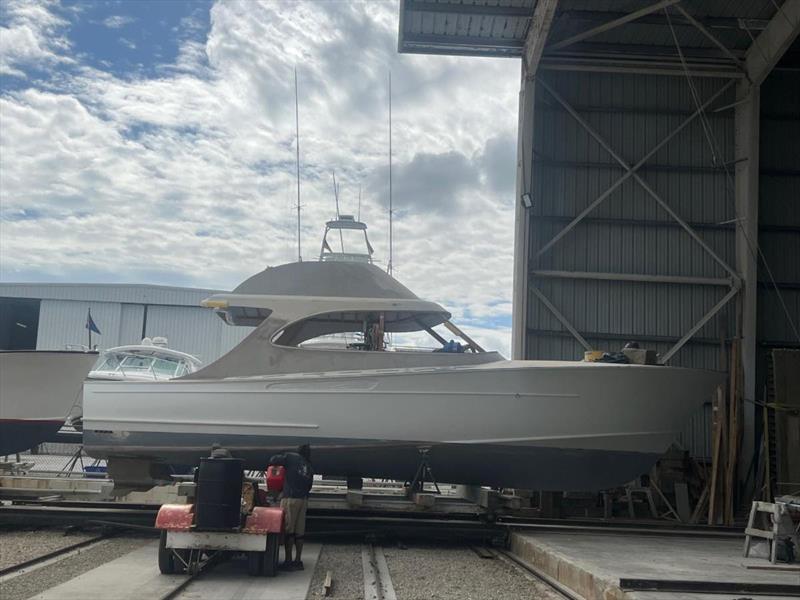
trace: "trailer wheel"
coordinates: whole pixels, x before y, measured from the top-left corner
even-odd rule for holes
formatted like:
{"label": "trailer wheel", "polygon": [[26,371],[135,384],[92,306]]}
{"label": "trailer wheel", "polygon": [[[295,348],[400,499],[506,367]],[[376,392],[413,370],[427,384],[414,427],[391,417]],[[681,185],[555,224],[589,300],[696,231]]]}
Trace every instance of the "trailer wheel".
{"label": "trailer wheel", "polygon": [[262,551],[251,551],[247,553],[248,565],[248,574],[251,576],[258,576],[262,573],[265,553]]}
{"label": "trailer wheel", "polygon": [[161,530],[158,554],[158,563],[159,569],[162,574],[169,575],[175,573],[175,563],[171,548],[166,547],[167,534],[167,530]]}
{"label": "trailer wheel", "polygon": [[273,577],[277,574],[279,559],[279,534],[268,534],[266,544],[266,552],[264,553],[263,574],[268,577]]}

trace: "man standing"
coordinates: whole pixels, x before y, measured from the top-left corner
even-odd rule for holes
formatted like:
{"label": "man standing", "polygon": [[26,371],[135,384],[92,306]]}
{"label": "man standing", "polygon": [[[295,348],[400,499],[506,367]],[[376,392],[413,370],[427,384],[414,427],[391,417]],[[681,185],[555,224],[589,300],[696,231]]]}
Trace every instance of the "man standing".
{"label": "man standing", "polygon": [[[284,509],[285,531],[284,543],[285,553],[285,560],[281,568],[287,570],[300,570],[304,568],[301,561],[308,499],[313,482],[313,471],[310,460],[310,447],[306,445],[301,445],[296,452],[288,452],[270,457],[269,465],[279,465],[285,467],[285,479],[280,506]],[[295,548],[295,557],[292,561],[292,547],[293,543]]]}

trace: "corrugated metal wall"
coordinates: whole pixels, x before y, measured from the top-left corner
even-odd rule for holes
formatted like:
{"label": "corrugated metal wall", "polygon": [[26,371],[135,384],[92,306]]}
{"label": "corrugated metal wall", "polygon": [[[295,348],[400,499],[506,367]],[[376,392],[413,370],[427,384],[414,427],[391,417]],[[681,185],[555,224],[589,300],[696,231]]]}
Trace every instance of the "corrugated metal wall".
{"label": "corrugated metal wall", "polygon": [[[800,76],[797,72],[785,70],[772,72],[761,87],[760,187],[759,228],[759,243],[776,282],[781,285],[781,294],[796,322],[800,317],[800,164]],[[796,344],[785,315],[762,262],[759,273],[760,291],[758,300],[759,310],[759,341]]]}
{"label": "corrugated metal wall", "polygon": [[0,297],[41,298],[37,349],[64,349],[67,344],[88,344],[88,334],[85,328],[87,312],[91,307],[92,316],[103,335],[93,335],[92,342],[101,348],[140,343],[143,331],[148,336],[165,336],[171,348],[195,355],[207,364],[227,352],[253,330],[249,327],[233,327],[226,324],[210,310],[199,306],[199,302],[215,291],[205,290],[149,286],[10,284],[0,284]]}
{"label": "corrugated metal wall", "polygon": [[[624,174],[623,168],[539,85],[536,94],[533,173],[534,206],[531,212],[531,240],[529,257],[531,268],[573,271],[630,273],[722,278],[727,274],[637,183],[629,179],[538,261],[534,254],[575,216]],[[580,332],[603,349],[618,349],[627,338],[640,340],[664,352],[727,292],[725,287],[637,282],[534,279],[534,284],[544,292]],[[580,73],[547,73],[546,80],[627,162],[634,163],[695,111],[687,81],[678,77]],[[733,224],[724,224],[734,218],[733,198],[722,169],[716,166],[699,120],[695,120],[643,166],[639,174],[682,218],[692,224],[706,243],[731,266],[735,261]],[[584,351],[534,295],[530,295],[528,353],[531,358],[578,358]],[[726,320],[713,318],[674,359],[671,364],[718,369],[717,345],[724,324],[732,332],[732,315]],[[733,111],[708,112],[708,121],[722,151],[716,162],[730,161],[733,154]],[[704,100],[724,84],[721,80],[697,79],[698,95]],[[730,93],[719,100],[717,106],[733,100]]]}
{"label": "corrugated metal wall", "polygon": [[765,353],[774,347],[800,347],[800,342],[793,332],[786,314],[787,309],[796,326],[800,326],[800,163],[800,73],[789,70],[774,70],[761,86],[759,202],[759,245],[769,266],[780,293],[776,289],[762,261],[759,266],[758,321],[759,362],[758,389],[763,389],[765,376],[764,369]]}
{"label": "corrugated metal wall", "polygon": [[[539,83],[536,88],[529,256],[530,270],[547,270],[725,278],[728,274],[632,178],[621,185],[579,224],[537,260],[537,251],[626,172]],[[727,293],[727,286],[531,277],[531,285],[539,289],[596,349],[617,350],[632,339],[663,354]],[[695,104],[685,78],[666,76],[552,72],[540,75],[624,160],[633,165],[695,111]],[[681,218],[690,223],[708,246],[733,268],[735,263],[734,197],[721,164],[733,158],[734,142],[733,111],[707,112],[708,127],[720,150],[713,153],[698,118],[641,167],[639,174]],[[584,349],[533,292],[528,299],[526,355],[534,359],[574,359],[582,357]],[[669,364],[719,370],[720,337],[734,332],[734,303],[709,321]],[[696,455],[706,455],[708,443],[708,408],[691,424],[683,440]],[[704,101],[726,84],[722,79],[694,79],[699,98]],[[733,102],[732,87],[714,103],[715,108]]]}

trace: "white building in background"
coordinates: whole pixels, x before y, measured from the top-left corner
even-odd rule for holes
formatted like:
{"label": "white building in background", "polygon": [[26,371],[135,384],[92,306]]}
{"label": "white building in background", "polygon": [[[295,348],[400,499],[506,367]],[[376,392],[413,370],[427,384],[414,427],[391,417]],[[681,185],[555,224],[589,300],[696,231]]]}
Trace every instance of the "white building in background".
{"label": "white building in background", "polygon": [[87,315],[90,308],[93,320],[102,335],[92,334],[92,344],[102,349],[127,344],[139,343],[143,337],[165,336],[171,348],[195,355],[205,363],[211,362],[228,351],[251,332],[252,328],[228,326],[209,309],[200,306],[201,300],[219,291],[213,290],[150,285],[113,284],[0,283],[0,349],[65,349],[67,345],[88,344]]}

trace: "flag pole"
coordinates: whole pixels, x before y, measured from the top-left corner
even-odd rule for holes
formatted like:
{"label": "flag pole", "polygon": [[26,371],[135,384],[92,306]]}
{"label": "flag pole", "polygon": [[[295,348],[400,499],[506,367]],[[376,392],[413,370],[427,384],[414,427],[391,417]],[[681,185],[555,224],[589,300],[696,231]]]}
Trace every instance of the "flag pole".
{"label": "flag pole", "polygon": [[91,322],[91,310],[90,308],[88,309],[86,325],[88,332],[88,345],[90,351],[92,348],[92,332],[90,324]]}

